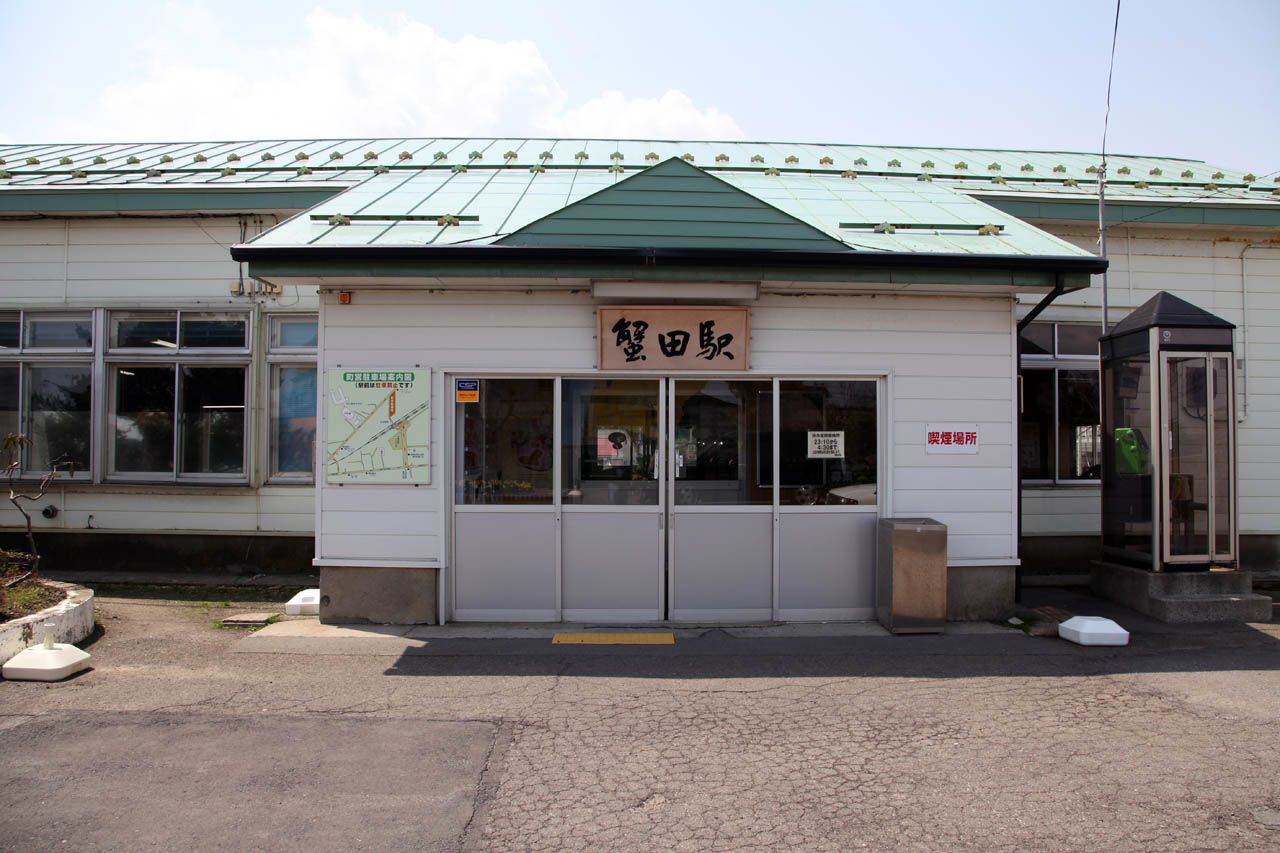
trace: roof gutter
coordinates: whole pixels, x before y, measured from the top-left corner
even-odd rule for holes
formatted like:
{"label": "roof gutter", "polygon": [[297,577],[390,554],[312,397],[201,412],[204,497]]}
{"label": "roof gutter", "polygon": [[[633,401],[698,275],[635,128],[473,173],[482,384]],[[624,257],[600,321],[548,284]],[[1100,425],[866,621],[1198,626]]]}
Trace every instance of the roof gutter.
{"label": "roof gutter", "polygon": [[481,246],[267,246],[240,243],[231,248],[232,259],[242,262],[320,262],[373,261],[398,263],[473,262],[531,264],[600,263],[642,266],[665,264],[688,266],[746,265],[787,268],[841,267],[899,269],[977,269],[1018,271],[1050,271],[1058,273],[1059,287],[1065,273],[1097,274],[1106,269],[1107,261],[1096,256],[1014,255],[856,251],[801,251],[740,249],[674,249],[631,247],[617,248],[489,245]]}
{"label": "roof gutter", "polygon": [[1058,273],[1055,278],[1055,284],[1053,289],[1043,297],[1041,301],[1016,325],[1019,334],[1041,313],[1055,300],[1065,292],[1064,274]]}

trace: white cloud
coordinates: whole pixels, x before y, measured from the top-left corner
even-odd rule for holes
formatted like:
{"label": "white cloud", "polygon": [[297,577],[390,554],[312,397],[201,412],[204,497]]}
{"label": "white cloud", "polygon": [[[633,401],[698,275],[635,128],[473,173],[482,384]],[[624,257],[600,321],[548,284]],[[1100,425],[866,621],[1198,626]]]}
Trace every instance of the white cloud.
{"label": "white cloud", "polygon": [[606,92],[576,108],[550,118],[545,126],[550,135],[672,139],[699,139],[722,140],[743,138],[743,132],[732,117],[713,107],[699,109],[689,96],[678,90],[670,90],[659,98],[628,98],[616,90]]}
{"label": "white cloud", "polygon": [[[419,21],[403,18],[390,28],[378,27],[357,15],[341,16],[317,9],[305,18],[305,33],[299,42],[281,48],[245,52],[203,7],[178,6],[160,20],[165,32],[144,37],[139,44],[139,74],[105,84],[89,112],[71,116],[49,116],[33,134],[70,140],[160,140],[351,136],[553,135],[740,138],[743,134],[731,117],[714,108],[700,108],[684,93],[672,90],[658,98],[629,98],[613,90],[567,110],[568,98],[535,44],[529,41],[498,42],[469,35],[452,42]],[[187,53],[175,45],[198,45]]]}

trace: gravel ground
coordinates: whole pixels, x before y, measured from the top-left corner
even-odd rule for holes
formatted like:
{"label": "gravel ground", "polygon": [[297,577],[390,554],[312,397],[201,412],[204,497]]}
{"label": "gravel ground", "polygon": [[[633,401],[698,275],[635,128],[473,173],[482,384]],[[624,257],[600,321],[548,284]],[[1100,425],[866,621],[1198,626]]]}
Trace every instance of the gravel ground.
{"label": "gravel ground", "polygon": [[426,642],[381,634],[278,646],[245,630],[214,627],[226,613],[266,609],[266,602],[183,601],[102,596],[92,670],[59,685],[0,682],[0,847],[8,849],[155,849],[780,850],[1275,850],[1280,849],[1280,624],[1172,628],[1126,616],[1134,641],[1125,649],[1090,649],[1012,631],[936,637],[850,637],[748,638],[717,630],[681,634],[674,647],[550,647],[545,637],[486,641],[426,637]]}

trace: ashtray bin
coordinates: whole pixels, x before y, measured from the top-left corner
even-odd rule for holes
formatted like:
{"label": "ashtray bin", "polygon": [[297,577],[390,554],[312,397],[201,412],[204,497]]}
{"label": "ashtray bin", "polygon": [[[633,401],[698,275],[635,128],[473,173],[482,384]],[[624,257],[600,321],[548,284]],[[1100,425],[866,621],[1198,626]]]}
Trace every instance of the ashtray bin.
{"label": "ashtray bin", "polygon": [[881,518],[878,525],[878,540],[876,586],[876,611],[878,621],[893,633],[936,633],[944,630],[946,621],[947,527],[931,518]]}

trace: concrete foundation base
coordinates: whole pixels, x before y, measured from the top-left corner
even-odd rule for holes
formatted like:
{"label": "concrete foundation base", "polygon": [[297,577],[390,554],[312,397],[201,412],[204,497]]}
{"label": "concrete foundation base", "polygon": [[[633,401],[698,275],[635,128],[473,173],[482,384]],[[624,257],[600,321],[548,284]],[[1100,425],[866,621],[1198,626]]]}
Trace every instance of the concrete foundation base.
{"label": "concrete foundation base", "polygon": [[319,619],[321,623],[334,624],[366,623],[379,624],[437,624],[437,568],[322,567],[320,575],[320,596]]}
{"label": "concrete foundation base", "polygon": [[1272,602],[1270,597],[1252,593],[1252,573],[1242,571],[1228,572],[1154,572],[1138,568],[1100,561],[1093,564],[1091,574],[1091,588],[1095,594],[1167,623],[1183,623],[1237,621],[1267,621],[1271,618]]}
{"label": "concrete foundation base", "polygon": [[1001,618],[1015,603],[1016,570],[1014,566],[949,566],[947,581],[947,620],[952,621],[979,621]]}

